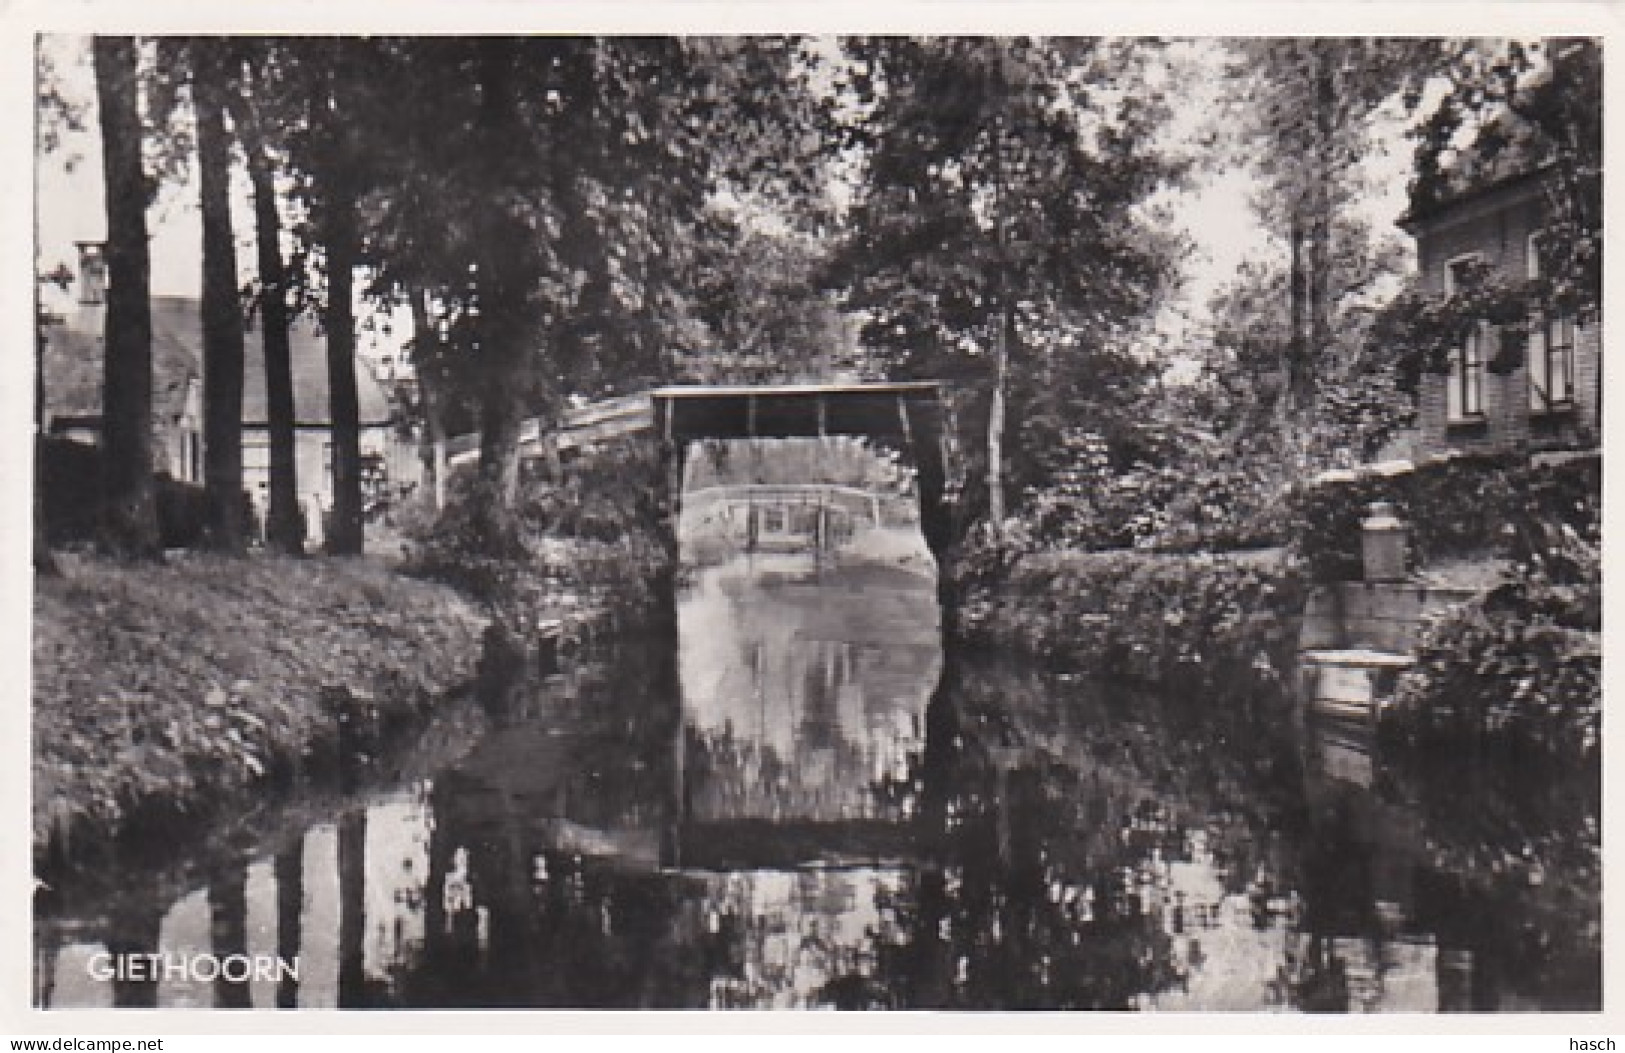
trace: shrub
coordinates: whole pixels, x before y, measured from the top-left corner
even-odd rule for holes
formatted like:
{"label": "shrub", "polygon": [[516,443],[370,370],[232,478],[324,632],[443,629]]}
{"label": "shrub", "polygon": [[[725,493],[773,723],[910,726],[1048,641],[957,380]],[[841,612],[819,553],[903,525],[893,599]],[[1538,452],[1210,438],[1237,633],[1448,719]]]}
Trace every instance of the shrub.
{"label": "shrub", "polygon": [[1281,545],[1286,526],[1278,481],[1247,464],[1239,463],[1209,470],[1178,481],[1164,505],[1161,528],[1149,543],[1154,550],[1167,552],[1240,551]]}
{"label": "shrub", "polygon": [[1049,473],[1043,484],[1026,489],[1017,514],[1037,543],[1056,550],[1097,551],[1133,548],[1161,551],[1230,551],[1279,545],[1283,528],[1277,472],[1254,456],[1239,453],[1220,459],[1198,454],[1157,464],[1141,460],[1127,467],[1115,466],[1105,437],[1082,428],[1066,427],[1060,432],[1058,449],[1048,455]]}
{"label": "shrub", "polygon": [[1398,502],[1392,479],[1368,476],[1343,482],[1312,485],[1295,489],[1289,497],[1289,547],[1302,562],[1311,578],[1318,581],[1358,580],[1362,575],[1361,523],[1371,502],[1382,500],[1394,502],[1401,516],[1408,519],[1408,502]]}
{"label": "shrub", "polygon": [[[1518,867],[1543,867],[1583,887],[1600,873],[1602,665],[1600,549],[1569,532],[1554,543],[1566,551],[1520,567],[1514,581],[1440,617],[1426,630],[1416,666],[1403,676],[1381,726],[1385,749],[1433,826],[1456,853],[1499,872],[1506,845],[1519,850]],[[1585,579],[1577,583],[1553,581],[1548,566]],[[1475,805],[1464,812],[1459,803],[1465,792]]]}
{"label": "shrub", "polygon": [[1371,501],[1388,501],[1410,526],[1411,560],[1417,566],[1447,557],[1490,556],[1523,563],[1542,558],[1553,531],[1569,530],[1588,542],[1600,539],[1601,457],[1581,456],[1555,465],[1535,465],[1508,457],[1472,457],[1430,462],[1408,472],[1391,475],[1366,474],[1299,487],[1288,497],[1290,545],[1315,580],[1356,580],[1361,575],[1361,522]]}
{"label": "shrub", "polygon": [[[41,475],[38,481],[48,540],[54,547],[92,542],[96,536],[100,488],[98,447],[51,435],[42,440]],[[203,543],[208,517],[208,504],[204,487],[175,479],[162,470],[154,475],[154,490],[160,542],[164,548],[197,548]],[[245,523],[253,530],[253,506],[245,492],[243,496]]]}
{"label": "shrub", "polygon": [[1297,621],[1303,602],[1303,582],[1289,567],[1220,557],[1115,552],[1076,556],[1034,555],[1017,558],[1002,580],[962,580],[960,634],[971,645],[1024,655],[1089,674],[1143,680],[1212,700],[1281,696],[1296,655]]}
{"label": "shrub", "polygon": [[197,548],[204,541],[208,519],[208,500],[204,487],[175,480],[166,473],[159,473],[155,480],[160,542],[164,548]]}
{"label": "shrub", "polygon": [[671,562],[661,533],[660,500],[664,484],[654,452],[640,443],[583,452],[565,464],[559,477],[526,471],[512,506],[507,508],[476,471],[455,472],[448,481],[446,506],[438,517],[409,517],[401,525],[410,542],[404,569],[415,575],[446,582],[491,605],[505,619],[524,626],[569,605],[621,612],[649,612],[658,597],[654,585],[663,578]]}
{"label": "shrub", "polygon": [[40,495],[47,536],[53,546],[91,541],[95,536],[99,496],[99,456],[95,446],[55,436],[41,438],[40,477],[36,482]]}
{"label": "shrub", "polygon": [[446,505],[426,526],[415,524],[420,532],[408,536],[409,546],[404,568],[409,574],[449,584],[482,601],[494,602],[510,590],[520,565],[528,558],[528,548],[518,529],[517,520],[477,472],[461,470],[448,478]]}

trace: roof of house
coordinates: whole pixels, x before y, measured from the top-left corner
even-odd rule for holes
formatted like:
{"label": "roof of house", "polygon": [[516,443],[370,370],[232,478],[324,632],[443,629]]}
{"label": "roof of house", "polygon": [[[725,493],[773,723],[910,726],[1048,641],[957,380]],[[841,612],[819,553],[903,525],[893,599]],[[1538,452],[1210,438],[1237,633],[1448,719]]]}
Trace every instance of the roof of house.
{"label": "roof of house", "polygon": [[[103,351],[102,307],[82,306],[48,328],[43,370],[49,416],[100,417]],[[200,300],[187,297],[161,296],[152,298],[154,415],[165,419],[180,415],[184,407],[189,380],[202,377],[202,328]],[[300,317],[289,327],[296,424],[326,427],[330,422],[325,338],[310,318]],[[268,420],[262,331],[256,325],[245,332],[243,423],[263,426]],[[360,420],[363,425],[387,424],[391,418],[390,403],[382,387],[366,368],[356,369]]]}
{"label": "roof of house", "polygon": [[[1407,212],[1399,222],[1406,227],[1463,203],[1523,182],[1548,170],[1557,158],[1557,146],[1546,134],[1510,106],[1502,104],[1475,132],[1470,143],[1442,158],[1439,171],[1433,178],[1412,181]],[[1556,48],[1554,64],[1537,70],[1516,90],[1526,100],[1553,86],[1557,77],[1568,82],[1569,74],[1560,72],[1573,54],[1587,50],[1583,45]]]}
{"label": "roof of house", "polygon": [[1411,186],[1409,207],[1399,223],[1407,227],[1458,205],[1518,184],[1537,176],[1553,163],[1555,151],[1549,140],[1530,125],[1505,113],[1484,127],[1470,146],[1454,154],[1441,169],[1438,177],[1425,183],[1418,181]]}

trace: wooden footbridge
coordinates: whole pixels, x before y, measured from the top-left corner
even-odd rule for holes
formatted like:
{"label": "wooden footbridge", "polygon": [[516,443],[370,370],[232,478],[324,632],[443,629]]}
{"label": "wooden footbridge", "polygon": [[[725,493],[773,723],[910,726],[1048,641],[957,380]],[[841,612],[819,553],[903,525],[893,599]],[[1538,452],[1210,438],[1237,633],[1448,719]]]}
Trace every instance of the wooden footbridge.
{"label": "wooden footbridge", "polygon": [[658,388],[650,393],[653,426],[668,466],[668,486],[674,517],[682,499],[683,466],[691,443],[712,439],[790,438],[844,436],[867,438],[891,447],[909,457],[916,471],[923,533],[933,552],[940,555],[949,542],[951,530],[945,492],[950,456],[950,439],[942,383],[936,381],[760,386],[686,386]]}
{"label": "wooden footbridge", "polygon": [[[525,420],[520,433],[521,459],[558,458],[577,450],[650,432],[658,438],[667,466],[672,515],[677,513],[682,496],[683,467],[691,443],[711,439],[780,438],[850,436],[872,439],[907,455],[916,469],[923,531],[932,550],[940,554],[951,533],[944,494],[952,449],[942,382],[929,380],[905,382],[752,386],[670,386],[572,408],[563,415],[557,428],[546,430],[539,419]],[[448,442],[448,463],[455,464],[478,459],[478,435],[468,435]]]}

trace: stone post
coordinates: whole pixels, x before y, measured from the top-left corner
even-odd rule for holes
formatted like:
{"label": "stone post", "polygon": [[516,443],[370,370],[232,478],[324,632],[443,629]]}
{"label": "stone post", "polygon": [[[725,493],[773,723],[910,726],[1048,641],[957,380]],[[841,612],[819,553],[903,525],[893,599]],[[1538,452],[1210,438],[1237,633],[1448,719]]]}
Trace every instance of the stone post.
{"label": "stone post", "polygon": [[1392,582],[1405,580],[1406,574],[1407,526],[1397,516],[1390,502],[1377,501],[1370,504],[1368,515],[1361,523],[1364,578],[1367,582]]}

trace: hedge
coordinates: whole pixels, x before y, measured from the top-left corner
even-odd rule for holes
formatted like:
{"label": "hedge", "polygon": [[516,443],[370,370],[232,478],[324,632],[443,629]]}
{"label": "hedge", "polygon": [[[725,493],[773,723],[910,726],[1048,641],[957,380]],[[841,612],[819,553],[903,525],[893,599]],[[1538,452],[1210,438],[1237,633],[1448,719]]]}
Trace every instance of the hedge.
{"label": "hedge", "polygon": [[1555,465],[1539,465],[1514,457],[1467,457],[1425,463],[1411,471],[1389,475],[1369,474],[1297,488],[1289,495],[1291,550],[1303,561],[1312,579],[1321,581],[1356,580],[1361,576],[1361,523],[1372,501],[1389,501],[1410,527],[1410,556],[1413,567],[1449,557],[1488,556],[1523,562],[1533,559],[1546,547],[1548,531],[1568,527],[1590,542],[1601,539],[1601,458],[1596,454],[1579,456]]}
{"label": "hedge", "polygon": [[[100,457],[96,446],[57,436],[48,436],[41,439],[40,477],[37,481],[48,542],[55,547],[86,545],[94,540],[98,523],[100,486]],[[203,487],[174,479],[163,471],[154,476],[154,492],[161,545],[165,548],[197,548],[203,543],[209,507]],[[245,492],[243,496],[245,515],[252,515],[252,505]]]}
{"label": "hedge", "polygon": [[1291,682],[1305,582],[1288,564],[1208,555],[1173,555],[1120,551],[1106,553],[1028,556],[1018,560],[1001,575],[989,575],[961,587],[958,632],[968,646],[1020,655],[1086,674],[1131,679],[1223,699],[1283,691]]}

